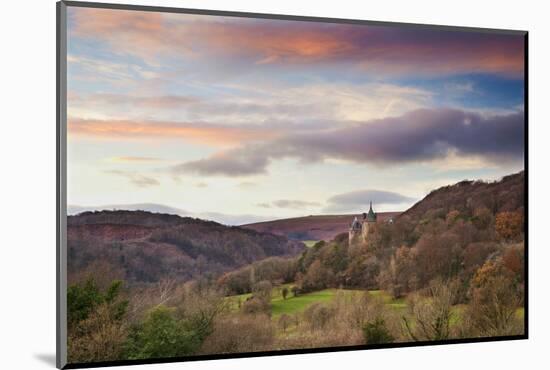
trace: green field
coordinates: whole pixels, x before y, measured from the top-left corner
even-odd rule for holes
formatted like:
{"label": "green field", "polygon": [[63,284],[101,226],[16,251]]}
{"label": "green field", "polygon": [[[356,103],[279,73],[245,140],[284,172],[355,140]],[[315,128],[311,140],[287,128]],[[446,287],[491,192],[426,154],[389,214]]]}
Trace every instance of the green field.
{"label": "green field", "polygon": [[283,314],[292,314],[303,311],[310,305],[314,303],[322,303],[331,301],[334,297],[336,293],[336,289],[327,289],[321,291],[300,295],[296,297],[287,297],[287,299],[283,299],[281,295],[277,297],[272,298],[272,314],[275,318]]}
{"label": "green field", "polygon": [[405,309],[407,306],[406,300],[405,298],[401,298],[395,299],[388,293],[384,291],[380,290],[372,290],[368,293],[373,296],[381,297],[384,302],[392,308],[397,309]]}
{"label": "green field", "polygon": [[302,241],[306,246],[306,247],[310,248],[314,246],[314,245],[320,241],[316,240],[304,240],[306,241]]}
{"label": "green field", "polygon": [[[287,284],[273,288],[272,293],[271,305],[272,309],[272,317],[277,318],[283,314],[291,315],[296,313],[303,312],[306,308],[315,303],[329,303],[336,295],[339,289],[327,289],[300,295],[296,297],[289,293],[286,299],[283,299],[281,292],[284,286],[291,291],[292,284]],[[404,310],[407,306],[405,298],[393,299],[387,292],[379,290],[368,291],[370,295],[382,297],[383,301],[392,308],[399,310]],[[227,297],[230,302],[231,309],[236,311],[239,307],[239,300],[242,305],[252,294],[249,293]],[[359,292],[362,290],[343,290],[344,294],[348,293]]]}

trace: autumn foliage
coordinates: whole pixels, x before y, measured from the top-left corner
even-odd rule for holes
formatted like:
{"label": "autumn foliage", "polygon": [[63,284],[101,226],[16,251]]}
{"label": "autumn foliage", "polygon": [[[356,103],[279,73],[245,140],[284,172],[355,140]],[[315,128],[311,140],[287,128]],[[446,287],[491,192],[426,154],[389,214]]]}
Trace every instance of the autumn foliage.
{"label": "autumn foliage", "polygon": [[500,238],[504,240],[514,240],[518,238],[523,231],[524,220],[522,212],[517,211],[515,212],[501,212],[496,215],[495,220],[495,229]]}

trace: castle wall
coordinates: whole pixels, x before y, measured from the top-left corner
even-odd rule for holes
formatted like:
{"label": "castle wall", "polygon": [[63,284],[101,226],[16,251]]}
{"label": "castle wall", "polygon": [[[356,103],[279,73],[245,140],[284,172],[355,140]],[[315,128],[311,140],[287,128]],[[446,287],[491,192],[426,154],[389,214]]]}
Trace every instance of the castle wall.
{"label": "castle wall", "polygon": [[368,222],[363,222],[362,226],[362,230],[361,235],[362,242],[366,242],[367,240],[368,235],[370,230],[370,226]]}
{"label": "castle wall", "polygon": [[354,245],[359,243],[362,242],[362,237],[361,232],[353,230],[350,230],[348,235],[349,241],[349,246]]}

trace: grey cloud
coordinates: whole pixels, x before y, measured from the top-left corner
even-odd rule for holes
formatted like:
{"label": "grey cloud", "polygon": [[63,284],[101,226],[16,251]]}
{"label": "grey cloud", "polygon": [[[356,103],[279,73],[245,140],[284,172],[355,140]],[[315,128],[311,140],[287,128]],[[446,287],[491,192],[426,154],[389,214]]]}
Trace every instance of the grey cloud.
{"label": "grey cloud", "polygon": [[174,174],[180,175],[188,172],[192,172],[204,175],[223,175],[233,177],[260,174],[265,172],[270,159],[266,156],[250,156],[248,151],[244,150],[232,150],[225,154],[223,153],[207,158],[188,162],[172,167],[171,170]]}
{"label": "grey cloud", "polygon": [[379,165],[386,165],[443,159],[451,153],[461,156],[479,156],[490,162],[498,163],[522,159],[524,152],[524,116],[523,112],[487,117],[477,113],[453,109],[420,109],[405,114],[401,116],[375,120],[348,127],[291,134],[271,140],[263,145],[254,144],[241,147],[206,158],[182,164],[172,169],[177,173],[189,171],[205,175],[244,176],[265,173],[271,160],[289,157],[298,159],[304,162],[316,162],[331,158],[346,160],[358,163],[371,163]]}
{"label": "grey cloud", "polygon": [[259,203],[255,205],[262,208],[270,208],[272,207],[270,203]]}
{"label": "grey cloud", "polygon": [[134,172],[129,171],[113,170],[106,170],[105,173],[111,174],[123,177],[129,180],[133,184],[139,187],[144,187],[155,186],[160,185],[160,182],[154,178],[147,176]]}
{"label": "grey cloud", "polygon": [[279,208],[296,209],[302,209],[312,207],[317,207],[321,205],[320,203],[316,202],[305,201],[299,200],[277,200],[273,202],[273,205]]}
{"label": "grey cloud", "polygon": [[359,190],[335,195],[328,199],[324,212],[349,212],[365,210],[371,201],[374,205],[385,204],[398,204],[411,203],[415,201],[415,199],[398,193],[379,190],[368,189],[364,190]]}

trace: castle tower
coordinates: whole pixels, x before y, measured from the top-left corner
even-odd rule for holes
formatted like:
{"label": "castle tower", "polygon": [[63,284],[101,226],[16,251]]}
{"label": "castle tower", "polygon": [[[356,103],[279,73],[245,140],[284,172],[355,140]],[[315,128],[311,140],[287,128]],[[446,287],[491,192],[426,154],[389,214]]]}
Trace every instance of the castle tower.
{"label": "castle tower", "polygon": [[370,230],[375,223],[376,225],[377,219],[377,214],[373,211],[372,206],[372,202],[371,200],[369,210],[367,214],[363,214],[363,219],[361,237],[364,243],[365,242],[366,242]]}
{"label": "castle tower", "polygon": [[366,243],[369,232],[376,223],[377,221],[377,214],[373,211],[372,207],[372,203],[371,201],[368,213],[363,213],[361,222],[356,216],[353,221],[350,225],[349,232],[349,246],[352,246],[360,244]]}
{"label": "castle tower", "polygon": [[355,217],[353,221],[350,226],[349,231],[348,237],[349,239],[349,246],[354,245],[360,242],[362,238],[361,236],[362,234],[362,223]]}

